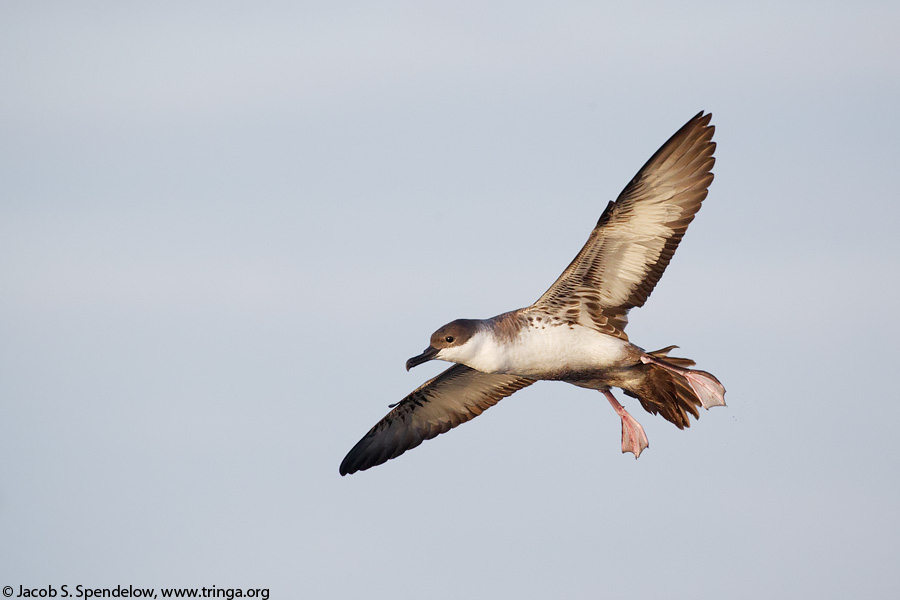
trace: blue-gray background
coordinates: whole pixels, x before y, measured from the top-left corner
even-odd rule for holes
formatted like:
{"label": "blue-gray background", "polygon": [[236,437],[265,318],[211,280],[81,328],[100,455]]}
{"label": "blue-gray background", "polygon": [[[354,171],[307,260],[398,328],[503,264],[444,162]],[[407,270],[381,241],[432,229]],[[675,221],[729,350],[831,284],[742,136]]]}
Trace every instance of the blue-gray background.
{"label": "blue-gray background", "polygon": [[[898,334],[897,163],[900,156],[900,5],[894,2],[655,3],[612,7],[593,2],[220,3],[3,2],[0,16],[0,585],[269,587],[273,597],[390,598],[630,598],[887,597],[895,587],[900,527],[900,462],[895,435],[900,416],[895,361]],[[726,383],[729,407],[708,412],[685,432],[625,401],[646,427],[652,445],[638,462],[619,453],[619,422],[600,393],[540,382],[472,422],[372,471],[341,479],[336,470],[345,452],[398,400],[444,365],[403,368],[438,326],[456,317],[486,317],[533,302],[576,254],[603,208],[663,141],[700,109],[713,111],[719,146],[712,192],[647,307],[631,312],[631,339],[648,349],[675,344]]]}

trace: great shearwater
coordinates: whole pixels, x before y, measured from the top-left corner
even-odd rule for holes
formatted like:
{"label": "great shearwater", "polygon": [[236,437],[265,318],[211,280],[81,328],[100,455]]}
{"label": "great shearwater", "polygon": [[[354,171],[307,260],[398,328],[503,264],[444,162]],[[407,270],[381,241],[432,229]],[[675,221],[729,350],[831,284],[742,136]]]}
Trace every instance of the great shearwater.
{"label": "great shearwater", "polygon": [[667,355],[676,345],[650,352],[630,343],[624,331],[629,310],[643,305],[659,280],[709,190],[715,158],[711,115],[701,112],[675,133],[647,162],[613,202],[609,202],[583,248],[552,286],[533,305],[486,319],[457,319],[436,330],[424,352],[406,361],[406,370],[433,359],[457,363],[406,396],[351,449],[339,467],[343,476],[378,465],[478,415],[498,401],[539,380],[556,380],[602,392],[620,417],[622,428],[622,452],[632,452],[636,459],[649,443],[642,427],[615,398],[609,388],[616,387],[638,400],[645,411],[661,415],[681,429],[690,425],[688,415],[699,417],[698,407],[724,406],[725,387],[712,374],[691,368],[695,361]]}

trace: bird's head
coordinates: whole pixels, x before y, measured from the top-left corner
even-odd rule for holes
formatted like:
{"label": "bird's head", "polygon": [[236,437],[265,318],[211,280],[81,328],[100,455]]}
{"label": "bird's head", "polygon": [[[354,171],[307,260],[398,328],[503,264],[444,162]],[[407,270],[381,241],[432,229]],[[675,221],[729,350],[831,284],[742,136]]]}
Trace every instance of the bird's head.
{"label": "bird's head", "polygon": [[430,344],[423,353],[409,359],[406,364],[407,371],[413,367],[433,359],[462,363],[472,354],[471,341],[479,329],[480,320],[458,319],[443,326],[433,333],[430,340]]}

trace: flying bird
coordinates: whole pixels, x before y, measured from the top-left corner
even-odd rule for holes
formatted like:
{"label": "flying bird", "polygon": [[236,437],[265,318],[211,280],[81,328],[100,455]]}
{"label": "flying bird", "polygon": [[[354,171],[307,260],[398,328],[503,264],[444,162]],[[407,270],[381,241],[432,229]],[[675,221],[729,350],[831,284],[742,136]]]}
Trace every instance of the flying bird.
{"label": "flying bird", "polygon": [[681,429],[690,425],[689,416],[699,417],[698,408],[724,405],[725,388],[711,373],[693,369],[694,360],[669,356],[674,346],[648,352],[630,342],[625,332],[628,310],[643,306],[665,270],[688,227],[708,193],[715,158],[711,115],[701,112],[684,125],[647,161],[614,202],[609,202],[583,248],[555,282],[534,304],[487,319],[456,319],[435,331],[425,351],[407,361],[406,370],[433,359],[457,363],[418,388],[397,404],[350,451],[339,466],[343,476],[381,464],[430,439],[476,417],[502,399],[540,380],[560,381],[602,392],[621,420],[622,453],[632,452],[636,459],[649,444],[643,428],[616,399],[610,389],[615,387],[636,398],[647,412],[661,415]]}

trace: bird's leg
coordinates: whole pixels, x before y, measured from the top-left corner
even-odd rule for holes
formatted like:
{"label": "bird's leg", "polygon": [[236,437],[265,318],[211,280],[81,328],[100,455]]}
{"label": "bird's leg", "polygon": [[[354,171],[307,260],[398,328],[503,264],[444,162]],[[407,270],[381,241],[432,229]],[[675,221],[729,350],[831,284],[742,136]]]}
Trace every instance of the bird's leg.
{"label": "bird's leg", "polygon": [[713,406],[725,406],[724,395],[726,390],[716,377],[704,371],[681,368],[644,353],[640,360],[646,364],[654,364],[684,377],[687,381],[699,400],[704,409],[708,409]]}
{"label": "bird's leg", "polygon": [[606,397],[613,408],[620,417],[622,426],[622,453],[631,452],[638,458],[643,450],[649,446],[648,440],[641,425],[636,421],[616,399],[610,390],[601,390]]}

